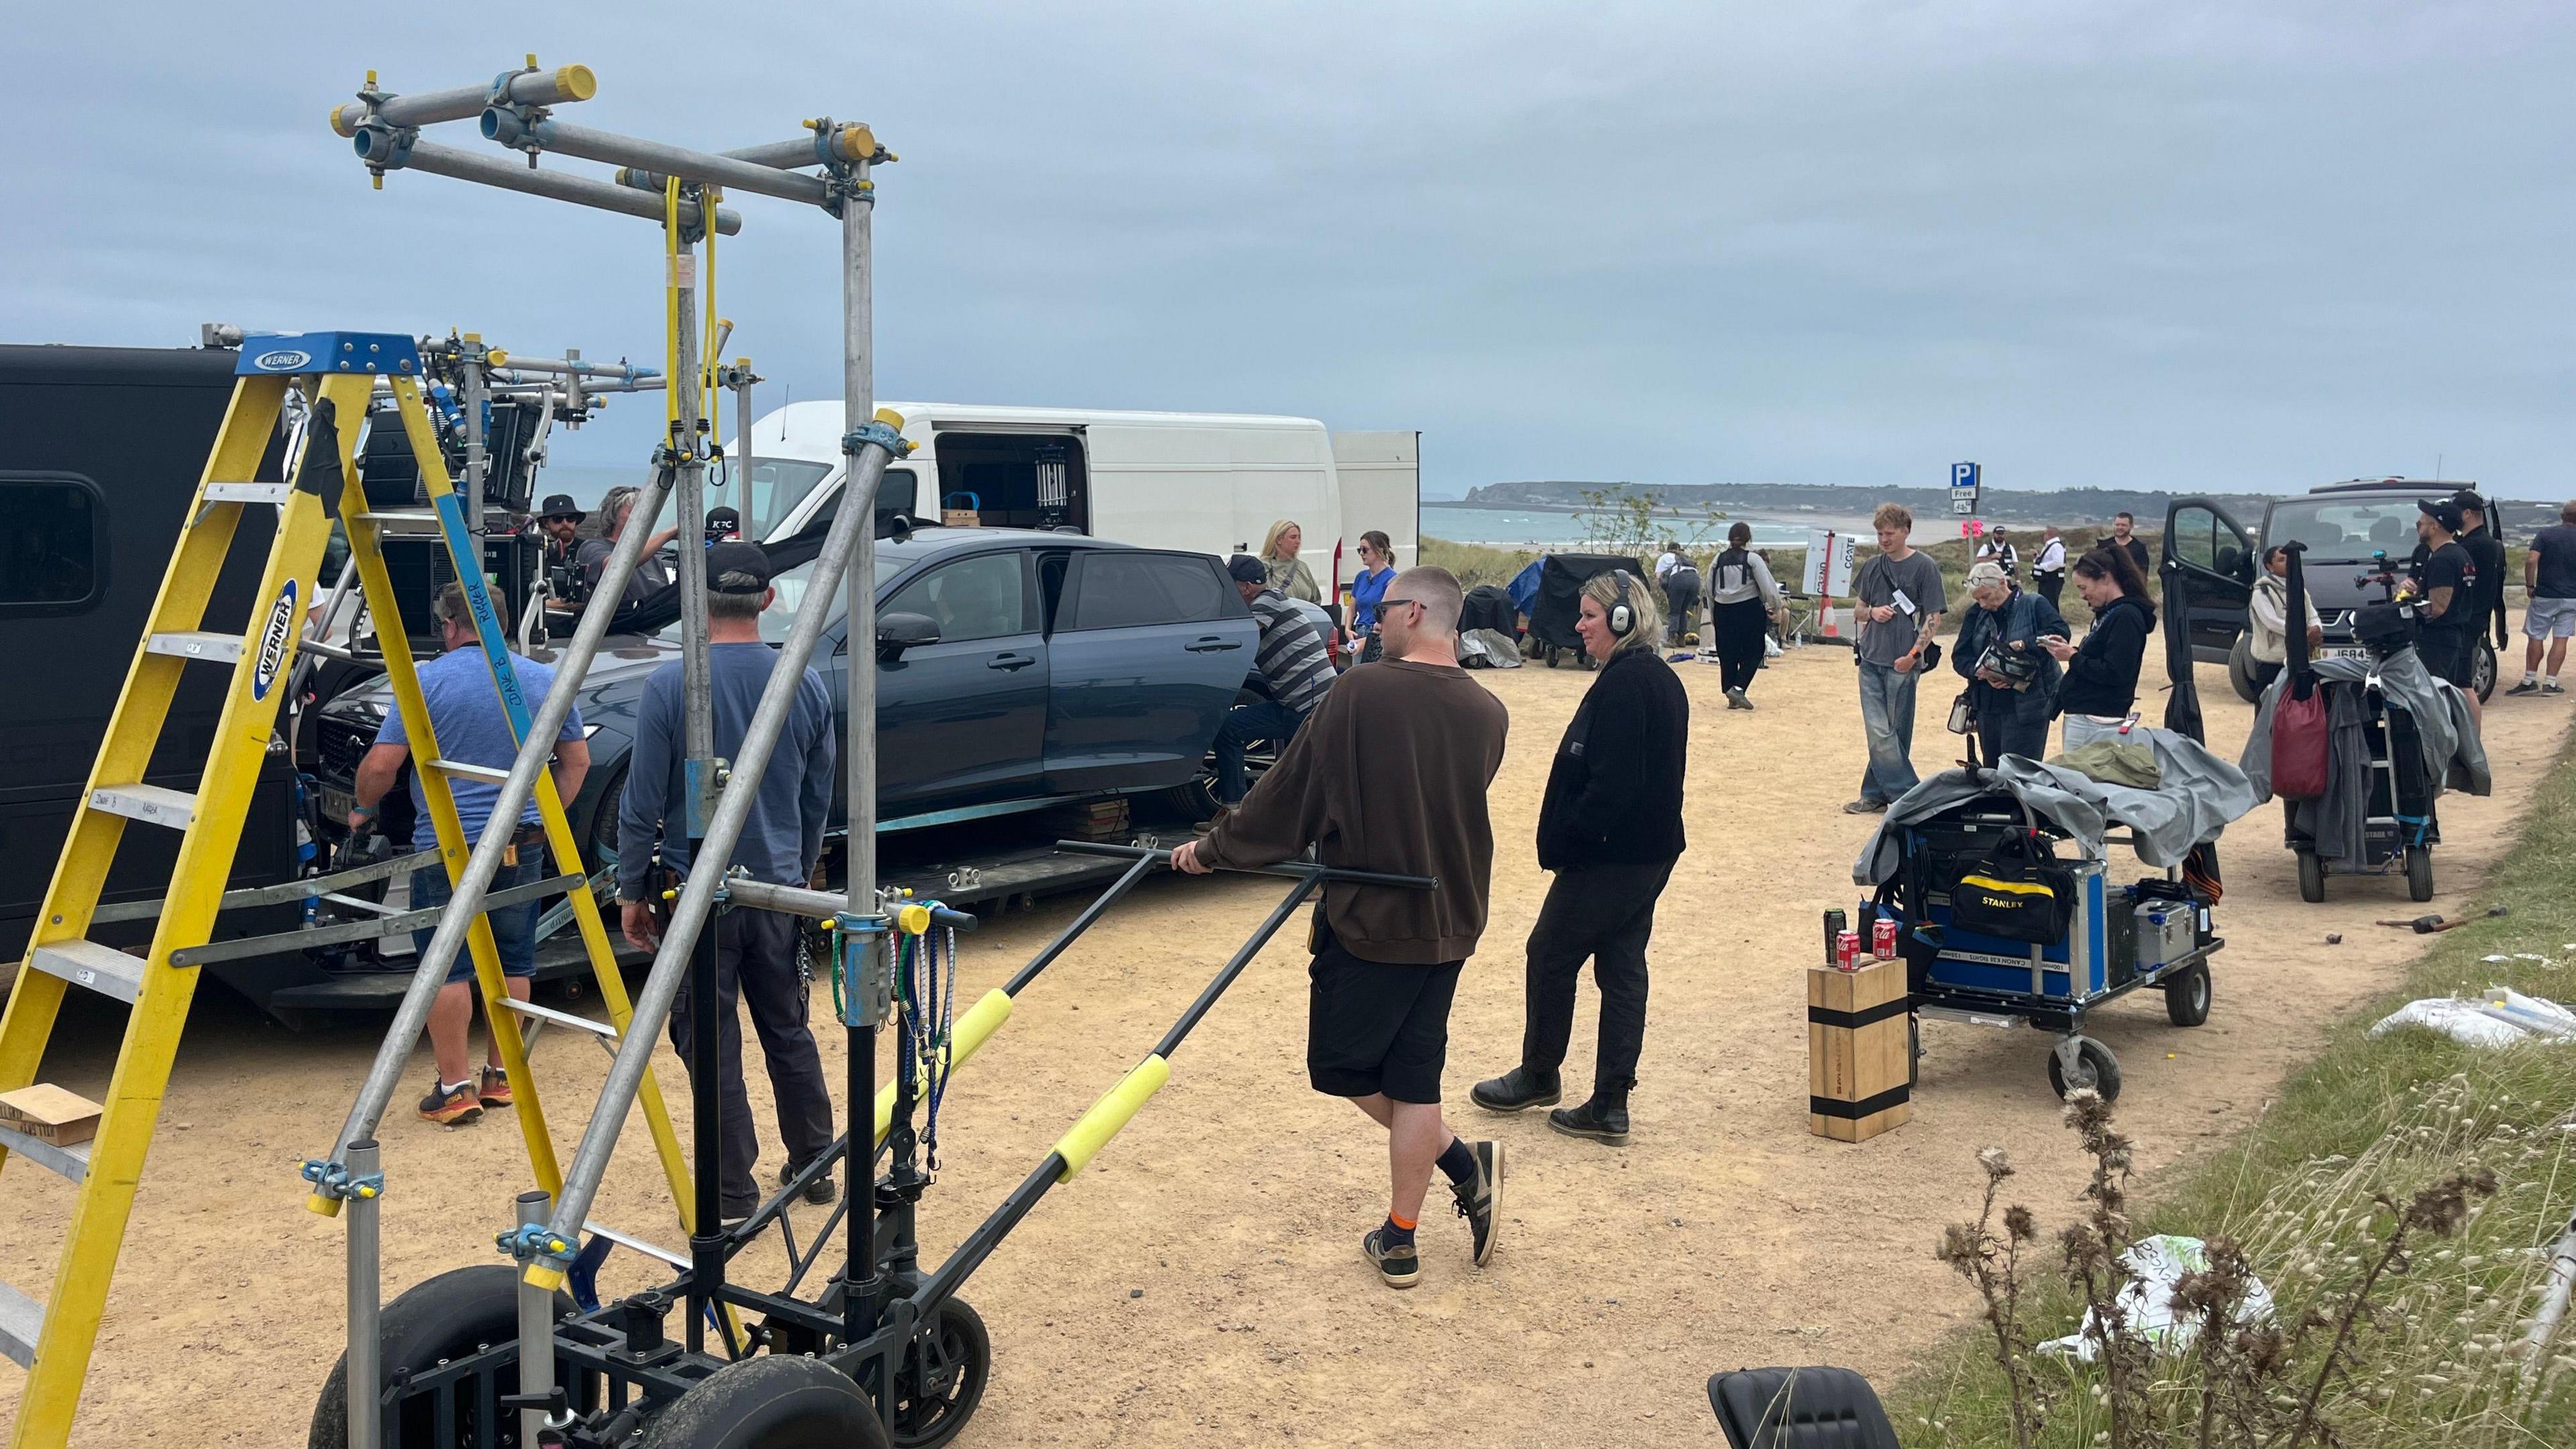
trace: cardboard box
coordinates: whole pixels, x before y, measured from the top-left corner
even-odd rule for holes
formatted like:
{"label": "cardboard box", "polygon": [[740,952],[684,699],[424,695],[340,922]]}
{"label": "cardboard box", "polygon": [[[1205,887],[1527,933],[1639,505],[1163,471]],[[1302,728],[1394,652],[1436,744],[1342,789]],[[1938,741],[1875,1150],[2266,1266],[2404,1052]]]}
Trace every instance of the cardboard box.
{"label": "cardboard box", "polygon": [[1850,973],[1824,966],[1809,969],[1810,1089],[1810,1128],[1814,1134],[1845,1142],[1862,1142],[1910,1121],[1912,1037],[1905,965],[1900,961],[1874,961]]}
{"label": "cardboard box", "polygon": [[95,1133],[104,1107],[51,1084],[37,1084],[0,1095],[0,1124],[54,1146],[65,1147],[88,1141]]}

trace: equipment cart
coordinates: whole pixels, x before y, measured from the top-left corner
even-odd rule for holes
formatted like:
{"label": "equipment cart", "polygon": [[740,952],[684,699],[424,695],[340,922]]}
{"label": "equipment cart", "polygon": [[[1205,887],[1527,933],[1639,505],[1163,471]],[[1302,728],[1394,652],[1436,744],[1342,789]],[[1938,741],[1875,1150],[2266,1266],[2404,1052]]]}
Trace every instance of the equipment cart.
{"label": "equipment cart", "polygon": [[[2212,1002],[2210,959],[2225,943],[2214,931],[2215,880],[2187,863],[2257,801],[2243,773],[2183,733],[2140,728],[2131,737],[2153,751],[2162,781],[2154,789],[2106,783],[2067,767],[2012,757],[1993,769],[1972,765],[1930,777],[1892,806],[1854,868],[1855,881],[1876,891],[1862,909],[1895,919],[1914,1016],[2047,1031],[2056,1038],[2046,1069],[2059,1095],[2084,1086],[2116,1099],[2122,1081],[2115,1053],[2083,1032],[2088,1012],[2149,986],[2164,991],[2169,1020],[2180,1027],[2204,1024]],[[2040,944],[1973,932],[1954,922],[1953,902],[1964,876],[1984,873],[2005,846],[2018,842],[2063,877],[2065,929]],[[2107,850],[2126,844],[2157,873],[2120,884]]]}

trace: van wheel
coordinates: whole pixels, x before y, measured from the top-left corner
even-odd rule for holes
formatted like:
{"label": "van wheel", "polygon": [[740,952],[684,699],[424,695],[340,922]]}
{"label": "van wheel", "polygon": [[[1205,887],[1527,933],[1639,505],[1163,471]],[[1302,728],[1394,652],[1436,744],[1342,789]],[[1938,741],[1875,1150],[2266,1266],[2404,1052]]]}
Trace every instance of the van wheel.
{"label": "van wheel", "polygon": [[2471,688],[2481,704],[2491,700],[2499,673],[2495,651],[2487,639],[2481,637],[2474,643]]}

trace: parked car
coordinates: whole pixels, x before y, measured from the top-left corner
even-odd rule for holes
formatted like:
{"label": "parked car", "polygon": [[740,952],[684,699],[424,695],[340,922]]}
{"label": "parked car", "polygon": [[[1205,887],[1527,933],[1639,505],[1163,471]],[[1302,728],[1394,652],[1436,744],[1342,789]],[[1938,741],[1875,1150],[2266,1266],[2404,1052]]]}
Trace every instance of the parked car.
{"label": "parked car", "polygon": [[[2259,534],[2251,534],[2219,504],[2204,498],[2183,498],[2168,506],[2164,549],[2185,573],[2190,587],[2189,629],[2196,660],[2227,663],[2234,691],[2248,702],[2257,700],[2275,670],[2252,659],[2246,635],[2249,595],[2262,557],[2275,543],[2304,543],[2303,570],[2307,592],[2315,599],[2324,635],[2321,653],[2361,654],[2351,626],[2358,607],[2381,597],[2377,586],[2362,583],[2382,555],[2402,569],[2417,545],[2418,502],[2475,485],[2461,482],[2386,478],[2329,484],[2267,504]],[[2492,693],[2497,670],[2491,645],[2481,633],[2473,681],[2481,700]]]}
{"label": "parked car", "polygon": [[[1166,791],[1196,800],[1215,733],[1250,672],[1258,628],[1216,559],[1197,553],[1145,549],[1084,537],[1020,530],[953,527],[878,542],[878,747],[880,829],[887,832],[1023,811],[1084,797]],[[650,636],[619,636],[595,661],[578,700],[594,763],[569,816],[593,870],[618,852],[616,817],[645,678],[678,653],[676,627]],[[327,829],[344,817],[355,771],[391,701],[381,683],[346,694],[321,710],[318,765]],[[838,608],[814,655],[845,721],[849,656]],[[766,638],[783,641],[812,574],[809,562],[779,574],[777,603],[761,617]],[[409,837],[402,795],[389,796],[384,829],[398,841]],[[846,829],[846,799],[835,796],[833,830]]]}

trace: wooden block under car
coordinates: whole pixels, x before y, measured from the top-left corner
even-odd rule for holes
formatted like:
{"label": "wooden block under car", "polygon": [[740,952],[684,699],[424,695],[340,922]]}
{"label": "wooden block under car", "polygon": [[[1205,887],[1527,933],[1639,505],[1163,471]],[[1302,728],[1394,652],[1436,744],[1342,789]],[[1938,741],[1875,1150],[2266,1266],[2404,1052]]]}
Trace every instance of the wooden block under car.
{"label": "wooden block under car", "polygon": [[1808,973],[1810,1052],[1810,1128],[1814,1134],[1849,1143],[1867,1140],[1910,1121],[1911,1043],[1906,969],[1903,961],[1874,961],[1852,972],[1814,966]]}
{"label": "wooden block under car", "polygon": [[95,1133],[104,1107],[52,1084],[38,1084],[0,1094],[0,1124],[53,1146],[66,1147],[88,1141]]}

